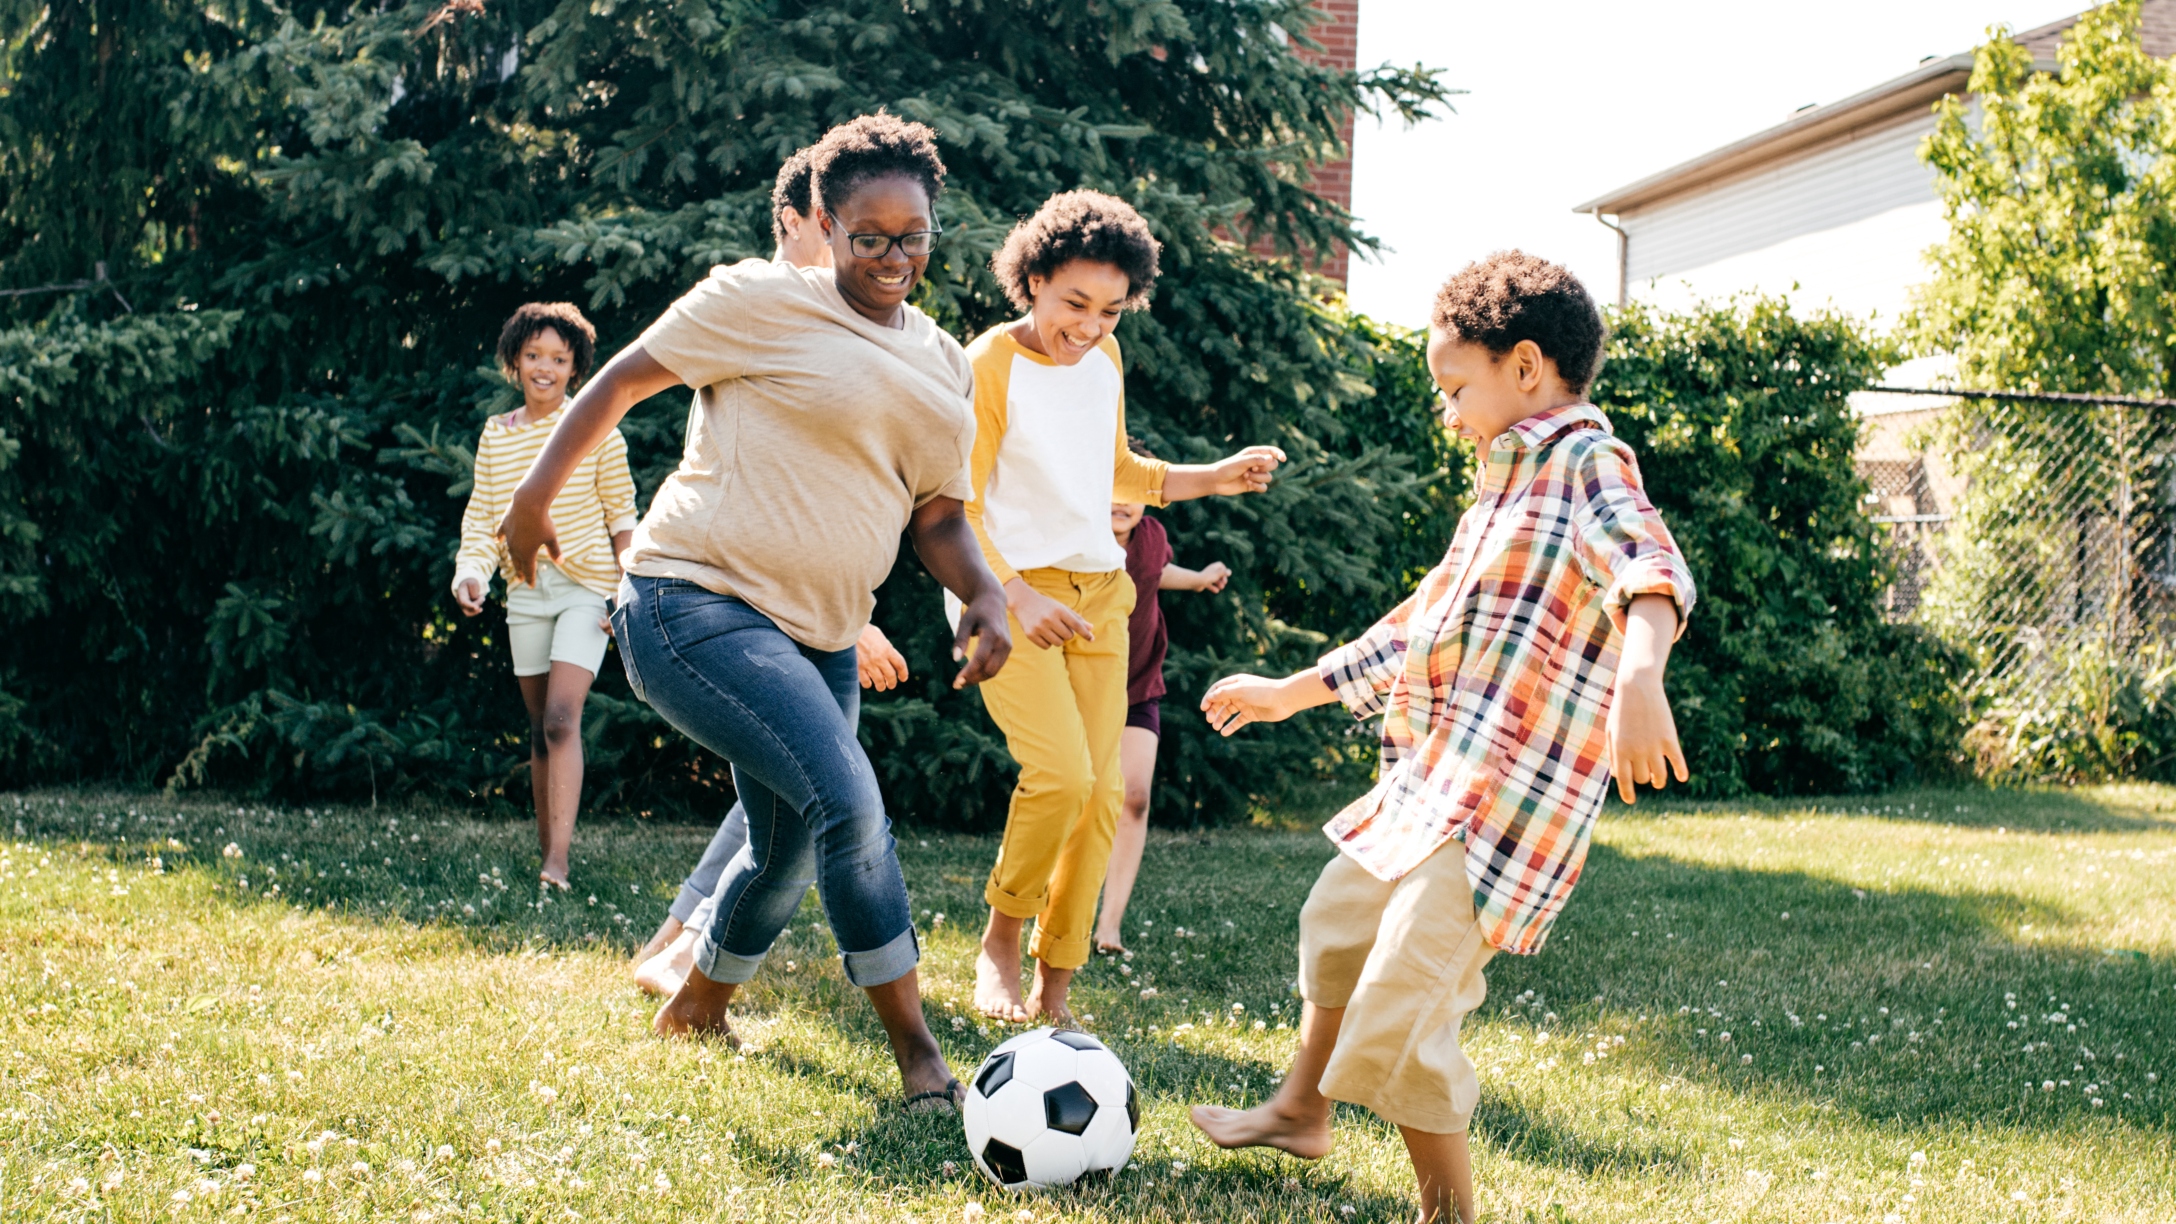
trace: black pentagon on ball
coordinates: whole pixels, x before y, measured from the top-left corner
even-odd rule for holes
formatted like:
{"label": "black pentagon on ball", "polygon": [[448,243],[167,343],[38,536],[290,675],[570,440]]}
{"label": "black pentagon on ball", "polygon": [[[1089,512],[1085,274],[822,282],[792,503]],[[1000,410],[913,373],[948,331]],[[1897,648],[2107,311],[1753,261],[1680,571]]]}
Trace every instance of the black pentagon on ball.
{"label": "black pentagon on ball", "polygon": [[1084,1133],[1095,1115],[1097,1104],[1088,1092],[1076,1081],[1044,1092],[1044,1101],[1047,1125],[1050,1129],[1078,1136]]}
{"label": "black pentagon on ball", "polygon": [[975,1079],[975,1088],[987,1100],[1012,1078],[1014,1054],[1009,1051],[993,1056]]}
{"label": "black pentagon on ball", "polygon": [[1129,1078],[1127,1090],[1126,1107],[1130,1127],[1134,1132],[1138,1133],[1139,1106],[1135,1087]]}
{"label": "black pentagon on ball", "polygon": [[1100,1041],[1086,1034],[1067,1030],[1056,1030],[1051,1035],[1051,1039],[1076,1050],[1084,1051],[1107,1049]]}
{"label": "black pentagon on ball", "polygon": [[992,1138],[985,1145],[981,1155],[985,1165],[1004,1185],[1015,1185],[1026,1181],[1028,1176],[1022,1153],[1010,1145]]}

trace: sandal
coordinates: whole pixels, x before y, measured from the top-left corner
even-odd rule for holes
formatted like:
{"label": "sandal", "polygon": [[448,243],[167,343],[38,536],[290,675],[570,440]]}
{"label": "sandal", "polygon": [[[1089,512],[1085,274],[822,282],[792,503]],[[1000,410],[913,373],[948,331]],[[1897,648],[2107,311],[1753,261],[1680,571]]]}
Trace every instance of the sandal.
{"label": "sandal", "polygon": [[965,1088],[958,1079],[952,1078],[943,1089],[923,1092],[907,1097],[902,1105],[902,1111],[909,1114],[956,1113],[965,1096]]}

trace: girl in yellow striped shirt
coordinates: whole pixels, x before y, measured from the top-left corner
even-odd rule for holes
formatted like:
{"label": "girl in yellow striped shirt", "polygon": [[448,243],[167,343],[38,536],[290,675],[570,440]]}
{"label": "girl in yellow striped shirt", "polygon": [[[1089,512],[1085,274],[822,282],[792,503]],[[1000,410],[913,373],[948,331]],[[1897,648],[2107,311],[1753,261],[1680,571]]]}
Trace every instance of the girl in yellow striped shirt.
{"label": "girl in yellow striped shirt", "polygon": [[570,303],[527,303],[504,326],[497,351],[502,368],[524,395],[521,409],[487,420],[476,449],[473,487],[464,517],[452,588],[464,616],[480,615],[493,569],[506,579],[508,636],[516,674],[531,722],[531,772],[544,885],[567,890],[568,855],[584,771],[580,730],[583,706],[606,650],[608,601],[620,580],[620,555],[629,544],[637,516],[624,439],[615,428],[581,463],[550,507],[560,543],[555,556],[538,558],[534,586],[521,582],[497,530],[518,485],[554,430],[570,390],[588,375],[594,358],[594,328]]}

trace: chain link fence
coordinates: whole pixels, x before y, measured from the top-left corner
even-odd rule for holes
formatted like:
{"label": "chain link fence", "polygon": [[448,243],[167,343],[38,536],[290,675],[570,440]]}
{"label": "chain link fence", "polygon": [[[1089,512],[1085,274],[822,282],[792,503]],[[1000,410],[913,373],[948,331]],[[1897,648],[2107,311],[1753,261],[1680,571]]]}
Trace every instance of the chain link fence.
{"label": "chain link fence", "polygon": [[2176,403],[2052,401],[2019,396],[1944,399],[1866,396],[1860,470],[1870,487],[1868,512],[1888,527],[1897,572],[1885,609],[1892,618],[1921,624],[1963,654],[1961,689],[1981,719],[1972,748],[1984,769],[2002,774],[2083,728],[2123,725],[2152,715],[2153,704],[2176,701],[2176,458]]}

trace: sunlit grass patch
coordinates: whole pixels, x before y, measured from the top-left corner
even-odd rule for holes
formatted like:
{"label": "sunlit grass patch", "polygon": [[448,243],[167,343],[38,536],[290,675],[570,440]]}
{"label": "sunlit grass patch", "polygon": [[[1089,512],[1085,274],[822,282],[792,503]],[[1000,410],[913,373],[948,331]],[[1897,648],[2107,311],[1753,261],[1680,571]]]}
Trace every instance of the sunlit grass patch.
{"label": "sunlit grass patch", "polygon": [[[978,1182],[953,1119],[904,1116],[888,1054],[811,898],[743,1000],[743,1048],[654,1041],[624,958],[655,924],[709,830],[604,820],[580,831],[571,895],[537,892],[528,828],[432,809],[281,808],[125,794],[46,792],[0,801],[0,1219],[620,1219],[961,1220],[972,1203],[1003,1219],[1405,1219],[1411,1178],[1394,1131],[1356,1110],[1340,1115],[1340,1150],[1318,1164],[1207,1148],[1183,1120],[1190,1102],[1254,1103],[1273,1091],[1295,1041],[1294,934],[1299,905],[1330,848],[1316,833],[1158,834],[1135,905],[1130,958],[1098,958],[1084,971],[1075,1003],[1136,1074],[1146,1107],[1134,1167],[1107,1185],[1020,1199]],[[1649,805],[1609,813],[1568,915],[1541,956],[1493,961],[1490,999],[1465,1030],[1485,1090],[1474,1133],[1483,1204],[1499,1221],[2176,1219],[2176,1098],[2176,790],[2128,787],[2057,793],[1938,792],[1791,803]],[[927,952],[924,981],[930,1022],[963,1074],[1005,1033],[970,1013],[971,953],[993,841],[904,829],[900,840]]]}

